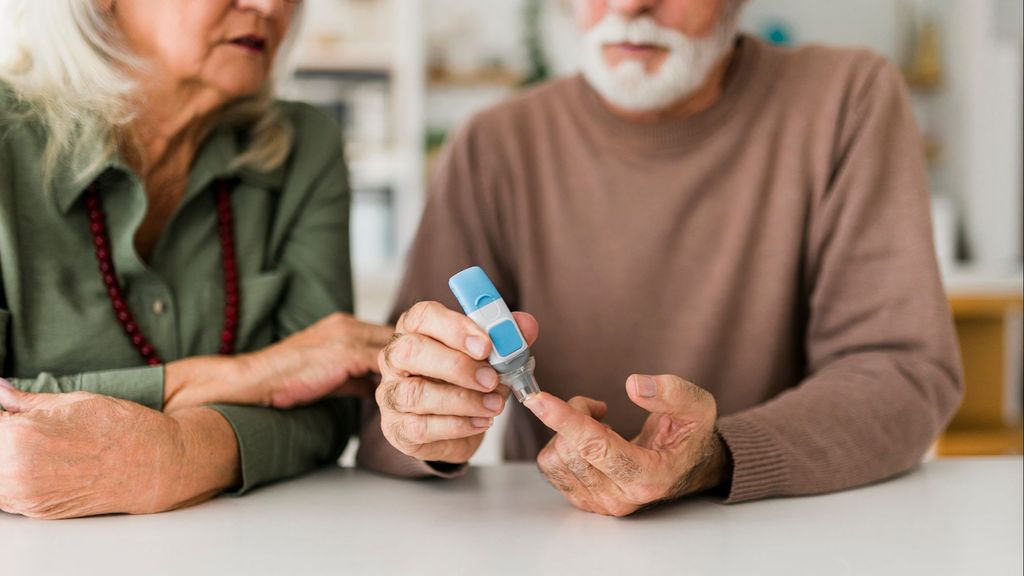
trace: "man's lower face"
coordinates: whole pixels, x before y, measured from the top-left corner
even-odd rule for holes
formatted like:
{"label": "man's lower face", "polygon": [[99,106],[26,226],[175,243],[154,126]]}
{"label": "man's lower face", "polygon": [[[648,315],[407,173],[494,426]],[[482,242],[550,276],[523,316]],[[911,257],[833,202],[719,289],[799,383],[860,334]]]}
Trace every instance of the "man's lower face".
{"label": "man's lower face", "polygon": [[666,47],[649,44],[640,44],[620,43],[618,44],[606,44],[603,48],[604,61],[609,69],[613,69],[626,62],[640,62],[647,73],[653,75],[658,73],[663,65],[669,53]]}

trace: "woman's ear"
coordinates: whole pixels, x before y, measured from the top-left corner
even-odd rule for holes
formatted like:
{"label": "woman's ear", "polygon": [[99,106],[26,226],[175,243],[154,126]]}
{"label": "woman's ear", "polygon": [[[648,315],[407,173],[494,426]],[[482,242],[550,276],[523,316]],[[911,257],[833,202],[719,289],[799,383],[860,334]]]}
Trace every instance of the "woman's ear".
{"label": "woman's ear", "polygon": [[114,13],[115,9],[116,0],[96,0],[96,5],[100,12],[106,15],[111,15]]}

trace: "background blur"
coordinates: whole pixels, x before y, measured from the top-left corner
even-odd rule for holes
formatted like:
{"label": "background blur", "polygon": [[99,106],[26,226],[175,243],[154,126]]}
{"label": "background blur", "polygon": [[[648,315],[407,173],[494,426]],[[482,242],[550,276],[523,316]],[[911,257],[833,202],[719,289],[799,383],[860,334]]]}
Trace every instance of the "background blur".
{"label": "background blur", "polygon": [[[936,449],[940,455],[1021,453],[1022,449],[1022,185],[1023,181],[1022,0],[863,0],[840,2],[813,0],[750,0],[744,13],[743,29],[774,43],[796,46],[810,42],[867,47],[893,60],[904,71],[923,136],[922,146],[929,163],[936,245],[963,349],[968,389],[964,406]],[[294,61],[295,71],[281,87],[287,97],[313,102],[332,112],[343,125],[354,193],[352,237],[357,290],[357,313],[365,319],[385,320],[401,271],[403,255],[414,233],[423,202],[431,161],[446,139],[467,118],[532,83],[576,72],[578,39],[566,1],[553,0],[306,0],[306,13]],[[497,434],[492,433],[476,461],[495,461]]]}

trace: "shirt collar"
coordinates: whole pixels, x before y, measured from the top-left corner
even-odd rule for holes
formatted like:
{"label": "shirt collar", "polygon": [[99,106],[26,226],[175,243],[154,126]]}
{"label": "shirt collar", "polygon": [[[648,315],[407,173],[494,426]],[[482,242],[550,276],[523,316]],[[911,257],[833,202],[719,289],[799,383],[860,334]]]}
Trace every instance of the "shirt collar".
{"label": "shirt collar", "polygon": [[[282,189],[285,181],[285,168],[281,166],[269,171],[263,171],[248,167],[232,167],[233,162],[240,154],[240,131],[236,128],[224,125],[214,130],[201,146],[192,165],[185,194],[182,200],[182,205],[218,180],[230,179],[261,189],[278,192]],[[96,164],[94,168],[76,177],[70,166],[62,166],[54,178],[54,193],[58,208],[62,214],[67,214],[92,183],[110,172],[117,172],[134,177],[134,173],[120,157],[115,155],[103,162]]]}

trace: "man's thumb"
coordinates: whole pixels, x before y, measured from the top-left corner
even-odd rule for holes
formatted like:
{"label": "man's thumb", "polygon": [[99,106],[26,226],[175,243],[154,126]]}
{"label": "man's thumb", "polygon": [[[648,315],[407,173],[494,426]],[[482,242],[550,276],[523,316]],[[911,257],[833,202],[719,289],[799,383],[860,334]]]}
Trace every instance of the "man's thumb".
{"label": "man's thumb", "polygon": [[634,374],[628,378],[626,383],[627,393],[633,402],[650,413],[665,414],[688,420],[701,420],[710,410],[713,419],[716,408],[714,399],[709,392],[676,376],[668,375],[655,376]]}

